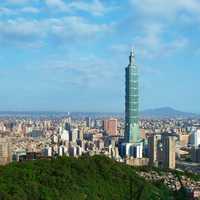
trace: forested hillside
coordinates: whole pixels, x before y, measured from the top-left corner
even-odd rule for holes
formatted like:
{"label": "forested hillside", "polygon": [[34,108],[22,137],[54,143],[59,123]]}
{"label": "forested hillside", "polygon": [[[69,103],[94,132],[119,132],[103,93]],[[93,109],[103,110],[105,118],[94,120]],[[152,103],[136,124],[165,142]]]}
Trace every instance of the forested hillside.
{"label": "forested hillside", "polygon": [[132,168],[123,164],[117,163],[105,157],[99,156],[95,156],[93,157],[82,157],[78,159],[66,157],[50,160],[45,160],[29,161],[22,163],[13,163],[7,166],[2,166],[0,169],[0,199],[19,200],[96,200],[122,200],[139,199],[144,200],[153,199],[151,200],[161,199],[165,200],[170,199],[174,199],[172,193],[164,186],[162,184],[158,185],[154,185],[146,182],[135,173],[135,169]]}

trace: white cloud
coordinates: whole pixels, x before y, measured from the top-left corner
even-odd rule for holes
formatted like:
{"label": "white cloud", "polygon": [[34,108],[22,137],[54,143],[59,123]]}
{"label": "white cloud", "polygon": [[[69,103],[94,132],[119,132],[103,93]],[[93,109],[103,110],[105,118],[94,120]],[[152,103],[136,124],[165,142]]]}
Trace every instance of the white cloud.
{"label": "white cloud", "polygon": [[136,16],[139,22],[139,27],[140,31],[135,34],[133,41],[136,47],[138,52],[144,57],[154,58],[167,56],[172,55],[177,52],[185,49],[189,47],[189,42],[190,38],[183,32],[179,31],[193,23],[199,21],[200,17],[200,1],[196,0],[166,0],[130,0],[132,7],[131,7],[135,12],[134,18]]}
{"label": "white cloud", "polygon": [[0,15],[12,15],[17,13],[11,9],[10,9],[6,7],[0,7]]}
{"label": "white cloud", "polygon": [[40,30],[40,25],[38,21],[36,20],[29,21],[24,19],[20,19],[14,20],[15,19],[11,20],[10,18],[10,20],[2,22],[0,22],[0,35],[9,35],[15,37],[19,36],[23,38],[23,37],[30,36],[34,36],[40,34],[41,34]]}
{"label": "white cloud", "polygon": [[58,9],[62,11],[67,11],[68,10],[67,6],[63,0],[45,0],[47,6],[52,7],[54,9]]}
{"label": "white cloud", "polygon": [[[17,20],[12,19],[14,20],[9,20],[5,22],[0,22],[0,42],[5,45],[16,45],[20,47],[26,47],[24,46],[31,47],[36,47],[41,46],[41,40],[45,33],[41,28],[40,24],[37,20],[29,21],[28,21],[24,19],[15,19]],[[34,42],[38,41],[37,42],[37,43]]]}
{"label": "white cloud", "polygon": [[93,0],[92,2],[88,3],[87,3],[83,1],[73,1],[72,3],[68,5],[70,7],[68,8],[74,9],[78,11],[83,11],[88,12],[94,15],[102,15],[108,10],[110,9],[108,8],[107,8],[98,0]]}
{"label": "white cloud", "polygon": [[141,36],[134,38],[134,43],[138,52],[142,57],[147,58],[157,58],[157,57],[161,58],[172,55],[177,52],[187,47],[189,43],[188,39],[183,37],[179,36],[176,38],[171,39],[167,40],[162,39],[160,36],[154,35],[152,33],[143,37]]}
{"label": "white cloud", "polygon": [[[88,87],[93,88],[100,87],[104,84],[106,84],[115,78],[115,75],[119,73],[118,72],[115,62],[114,64],[111,58],[110,60],[103,58],[101,58],[90,55],[87,57],[85,57],[78,52],[77,53],[76,55],[71,54],[64,55],[66,56],[58,57],[59,56],[53,57],[49,56],[47,60],[40,64],[35,67],[39,69],[39,70],[46,71],[56,74],[65,74],[64,78],[63,80],[63,76],[58,79],[59,78],[53,80],[58,83],[75,85],[77,87]],[[77,62],[77,58],[78,56],[78,60]]]}
{"label": "white cloud", "polygon": [[30,2],[30,0],[7,0],[7,3],[10,4],[24,4]]}
{"label": "white cloud", "polygon": [[7,7],[0,7],[0,15],[8,16],[12,16],[14,15],[19,16],[23,13],[30,14],[38,14],[40,12],[39,8],[29,6],[25,7],[12,9]]}
{"label": "white cloud", "polygon": [[128,54],[131,48],[131,44],[136,49],[136,53],[145,59],[150,58],[150,59],[161,58],[168,56],[170,56],[188,47],[189,43],[188,38],[184,37],[179,34],[168,37],[165,36],[169,33],[168,32],[167,26],[166,26],[161,23],[152,22],[147,24],[144,23],[140,30],[138,34],[134,34],[136,35],[131,39],[129,44],[116,44],[111,46],[111,50],[113,50],[119,54]]}
{"label": "white cloud", "polygon": [[99,0],[93,0],[89,2],[84,1],[80,0],[78,0],[66,3],[65,1],[61,0],[45,0],[47,6],[49,7],[55,11],[55,9],[58,9],[58,11],[74,13],[73,12],[79,11],[83,11],[91,14],[92,15],[99,16],[103,15],[108,12],[114,9],[116,7],[114,6],[106,6]]}
{"label": "white cloud", "polygon": [[66,38],[70,37],[71,38],[76,38],[84,37],[89,39],[92,37],[90,36],[96,37],[97,34],[100,33],[108,32],[110,29],[110,25],[104,24],[98,24],[90,23],[86,20],[80,17],[76,17],[75,16],[71,17],[67,17],[57,20],[58,19],[49,21],[50,25],[51,23],[51,29],[52,33],[60,37]]}
{"label": "white cloud", "polygon": [[200,8],[200,4],[199,0],[166,0],[168,1],[162,0],[130,0],[130,1],[139,11],[142,15],[151,16],[158,16],[161,18],[173,18],[178,14],[181,12],[187,12],[193,14],[198,14],[199,16]]}
{"label": "white cloud", "polygon": [[52,18],[41,20],[28,20],[23,18],[19,18],[5,21],[0,21],[0,40],[3,42],[8,42],[9,44],[16,43],[31,43],[39,41],[40,44],[42,39],[44,42],[48,37],[52,37],[59,40],[67,42],[78,41],[81,39],[84,44],[85,40],[95,39],[100,35],[110,31],[112,25],[92,23],[85,19],[80,17],[76,17],[68,16],[70,17],[56,18]]}
{"label": "white cloud", "polygon": [[106,3],[107,4],[104,3],[100,0],[93,0],[86,2],[88,1],[78,0],[69,1],[61,0],[7,0],[5,5],[8,6],[13,4],[23,6],[28,6],[32,7],[34,4],[35,3],[44,2],[51,12],[59,12],[72,13],[81,11],[89,13],[92,15],[97,16],[101,16],[110,11],[115,9],[117,7],[116,6]]}
{"label": "white cloud", "polygon": [[40,12],[40,10],[38,8],[34,7],[25,7],[21,9],[20,8],[19,12],[29,13],[34,14],[36,14]]}

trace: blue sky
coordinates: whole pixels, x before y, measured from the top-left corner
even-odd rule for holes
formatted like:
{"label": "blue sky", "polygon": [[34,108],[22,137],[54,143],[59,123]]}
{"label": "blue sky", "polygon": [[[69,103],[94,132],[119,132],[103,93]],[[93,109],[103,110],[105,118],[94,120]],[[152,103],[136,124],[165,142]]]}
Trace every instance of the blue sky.
{"label": "blue sky", "polygon": [[67,111],[124,111],[124,82],[125,68],[128,63],[128,58],[131,47],[135,48],[137,64],[140,72],[140,105],[141,109],[169,106],[185,111],[200,112],[200,94],[199,90],[200,80],[200,36],[200,0],[192,0],[188,1],[182,0],[119,0],[34,0],[1,0],[0,7],[0,110],[44,110]]}

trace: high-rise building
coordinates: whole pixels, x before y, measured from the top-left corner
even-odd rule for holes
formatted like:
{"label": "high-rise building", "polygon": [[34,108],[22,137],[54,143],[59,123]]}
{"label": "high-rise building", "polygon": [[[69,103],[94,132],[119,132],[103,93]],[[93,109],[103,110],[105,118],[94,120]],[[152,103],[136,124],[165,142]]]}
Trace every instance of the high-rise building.
{"label": "high-rise building", "polygon": [[0,138],[0,165],[4,165],[10,163],[12,161],[12,157],[11,146],[10,141],[6,138]]}
{"label": "high-rise building", "polygon": [[125,126],[124,141],[121,145],[120,153],[122,157],[132,157],[134,158],[141,159],[143,155],[143,144],[141,141],[139,125],[139,88],[138,71],[138,67],[136,66],[135,59],[135,55],[133,50],[132,50],[129,57],[129,64],[126,68],[126,72],[125,79],[126,79],[125,86]]}
{"label": "high-rise building", "polygon": [[83,140],[84,136],[84,129],[78,129],[78,138],[79,140]]}
{"label": "high-rise building", "polygon": [[117,135],[117,131],[118,121],[117,119],[111,118],[112,119],[104,120],[104,129],[106,133],[112,136],[116,136]]}
{"label": "high-rise building", "polygon": [[97,128],[101,128],[103,125],[103,121],[101,120],[96,119],[95,122],[95,127]]}
{"label": "high-rise building", "polygon": [[192,163],[193,162],[198,162],[199,164],[200,160],[200,147],[196,148],[198,147],[192,147],[191,152]]}
{"label": "high-rise building", "polygon": [[76,142],[78,138],[78,128],[75,128],[71,130],[69,136],[69,140],[74,143],[76,143]]}
{"label": "high-rise building", "polygon": [[66,142],[69,141],[69,135],[70,135],[68,130],[62,129],[60,133],[60,139],[62,142]]}
{"label": "high-rise building", "polygon": [[125,142],[128,143],[137,143],[140,139],[139,120],[139,92],[138,73],[138,67],[136,66],[135,59],[135,55],[133,50],[132,50],[129,57],[129,64],[127,68],[126,66],[126,84],[125,82],[126,87],[125,104]]}
{"label": "high-rise building", "polygon": [[172,136],[169,136],[167,135],[162,137],[163,153],[163,167],[166,168],[174,169],[176,164],[175,154],[176,150],[176,137]]}
{"label": "high-rise building", "polygon": [[91,117],[87,117],[85,118],[86,122],[86,127],[90,128],[91,126],[91,121],[92,123]]}
{"label": "high-rise building", "polygon": [[161,135],[155,135],[157,134],[150,136],[148,139],[148,152],[149,160],[149,164],[153,166],[158,166],[159,162],[161,159],[160,142],[161,144]]}
{"label": "high-rise building", "polygon": [[149,164],[152,166],[174,169],[176,164],[176,136],[172,135],[169,135],[168,133],[165,133],[161,134],[155,134],[149,137],[148,140],[148,148],[149,160]]}
{"label": "high-rise building", "polygon": [[179,135],[178,133],[179,144],[182,146],[186,146],[187,148],[189,141],[189,137],[190,135],[186,133],[180,133]]}
{"label": "high-rise building", "polygon": [[193,130],[190,136],[190,144],[196,148],[200,145],[200,129],[196,129],[198,130]]}
{"label": "high-rise building", "polygon": [[65,122],[64,125],[64,129],[68,131],[72,130],[71,129],[71,124],[69,122]]}

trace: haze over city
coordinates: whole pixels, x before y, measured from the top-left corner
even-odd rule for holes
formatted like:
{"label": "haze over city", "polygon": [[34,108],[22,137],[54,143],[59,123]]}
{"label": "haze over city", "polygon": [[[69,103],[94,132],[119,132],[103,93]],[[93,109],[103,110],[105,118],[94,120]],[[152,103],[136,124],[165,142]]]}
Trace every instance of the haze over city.
{"label": "haze over city", "polygon": [[124,69],[128,64],[127,56],[132,46],[136,54],[136,61],[140,74],[140,110],[165,106],[169,106],[183,111],[200,112],[199,103],[200,94],[198,90],[200,69],[199,64],[199,57],[200,53],[199,42],[200,2],[196,0],[185,1],[133,0],[120,1],[108,0],[75,1],[53,0],[2,0],[0,4],[0,99],[0,110],[12,110],[23,111],[28,110],[35,111],[101,111],[124,112],[124,91],[125,73]]}

